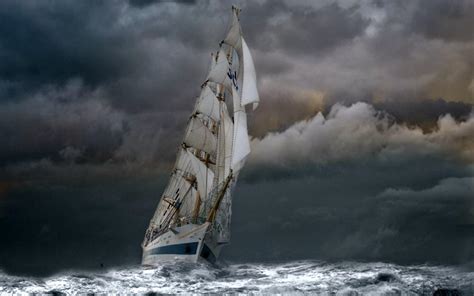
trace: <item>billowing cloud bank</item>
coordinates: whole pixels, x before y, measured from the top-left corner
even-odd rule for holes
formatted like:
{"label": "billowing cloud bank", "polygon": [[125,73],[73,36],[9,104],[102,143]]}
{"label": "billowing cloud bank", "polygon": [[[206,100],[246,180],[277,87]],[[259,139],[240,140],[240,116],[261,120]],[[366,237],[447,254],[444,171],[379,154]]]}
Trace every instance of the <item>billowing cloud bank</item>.
{"label": "billowing cloud bank", "polygon": [[397,124],[389,114],[375,110],[372,106],[365,103],[357,103],[348,107],[336,104],[325,118],[320,112],[312,119],[297,123],[280,133],[272,133],[261,139],[255,139],[252,143],[252,156],[250,162],[256,165],[260,164],[289,167],[293,165],[325,164],[329,162],[357,159],[377,158],[381,160],[398,156],[402,158],[414,153],[425,155],[443,153],[455,159],[474,162],[474,111],[465,121],[459,122],[455,120],[448,114],[440,117],[434,130],[430,132],[425,132],[420,128]]}

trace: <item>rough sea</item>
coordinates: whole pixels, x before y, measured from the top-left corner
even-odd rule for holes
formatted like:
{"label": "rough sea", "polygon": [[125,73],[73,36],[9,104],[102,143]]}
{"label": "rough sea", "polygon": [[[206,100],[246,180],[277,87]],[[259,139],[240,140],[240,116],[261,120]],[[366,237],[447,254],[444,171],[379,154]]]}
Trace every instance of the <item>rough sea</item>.
{"label": "rough sea", "polygon": [[147,268],[139,267],[110,270],[99,272],[69,272],[45,278],[33,278],[13,276],[0,273],[0,294],[86,294],[90,293],[101,294],[259,294],[272,295],[276,294],[287,295],[401,295],[474,295],[474,272],[462,268],[421,265],[417,266],[403,266],[381,263],[357,263],[353,262],[327,263],[316,261],[298,261],[289,263],[271,264],[224,264],[213,266],[204,263],[167,265],[157,268]]}

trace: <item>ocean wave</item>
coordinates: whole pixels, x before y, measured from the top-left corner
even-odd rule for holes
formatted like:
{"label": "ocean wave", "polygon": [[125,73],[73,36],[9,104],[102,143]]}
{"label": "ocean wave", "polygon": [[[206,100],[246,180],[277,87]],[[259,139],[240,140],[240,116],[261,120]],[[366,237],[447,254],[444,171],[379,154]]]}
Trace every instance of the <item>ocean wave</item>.
{"label": "ocean wave", "polygon": [[372,295],[474,295],[474,273],[455,267],[429,266],[404,266],[382,263],[358,263],[352,262],[330,263],[311,261],[300,261],[276,264],[222,264],[214,266],[203,263],[191,264],[179,263],[164,265],[157,268],[134,267],[91,273],[80,273],[70,272],[46,278],[34,278],[11,276],[0,272],[0,294],[59,294],[96,293],[139,294],[198,294],[205,293],[228,294],[242,293],[247,294],[295,294]]}

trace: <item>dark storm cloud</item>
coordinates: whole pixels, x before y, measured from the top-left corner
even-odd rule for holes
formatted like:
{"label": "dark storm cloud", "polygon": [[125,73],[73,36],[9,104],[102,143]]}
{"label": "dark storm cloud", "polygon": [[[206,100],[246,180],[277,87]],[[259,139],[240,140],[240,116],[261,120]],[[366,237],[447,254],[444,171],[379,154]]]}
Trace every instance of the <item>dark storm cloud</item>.
{"label": "dark storm cloud", "polygon": [[50,88],[38,93],[27,100],[5,103],[0,110],[0,136],[4,139],[0,149],[0,165],[8,165],[45,159],[59,164],[64,162],[89,163],[97,164],[110,162],[131,163],[139,163],[144,166],[155,166],[168,167],[175,155],[179,143],[180,137],[176,137],[176,131],[183,131],[188,112],[176,113],[154,111],[137,113],[128,113],[117,110],[105,99],[102,90],[86,90],[80,80],[72,80],[63,88]]}
{"label": "dark storm cloud", "polygon": [[462,119],[467,119],[472,111],[472,105],[460,102],[448,102],[442,99],[431,100],[429,99],[422,100],[393,99],[374,103],[374,107],[379,110],[383,110],[392,115],[397,122],[402,123],[406,123],[413,126],[419,126],[425,129],[431,129],[436,126],[438,119],[445,114],[449,114],[455,118]]}
{"label": "dark storm cloud", "polygon": [[434,38],[446,40],[459,41],[474,41],[474,33],[472,29],[474,26],[474,4],[471,0],[451,1],[445,1],[439,0],[429,1],[423,0],[419,4],[423,9],[416,10],[412,19],[411,26],[417,32],[419,32],[430,38]]}
{"label": "dark storm cloud", "polygon": [[[270,74],[271,82],[266,79],[266,73],[259,72],[261,79],[261,91],[270,93],[289,87],[319,91],[328,95],[327,105],[331,105],[347,96],[353,98],[353,102],[360,100],[379,101],[389,99],[393,97],[404,98],[408,101],[416,101],[422,98],[436,99],[441,97],[448,101],[459,101],[472,104],[474,99],[472,90],[473,68],[472,52],[474,44],[471,38],[456,39],[437,37],[422,33],[422,13],[432,16],[433,22],[437,21],[436,14],[443,9],[421,1],[400,2],[386,1],[330,1],[312,2],[304,1],[293,3],[286,14],[282,13],[279,17],[269,17],[266,25],[262,25],[262,37],[252,42],[255,46],[257,65],[259,69],[271,68],[264,63],[272,62],[277,65],[289,62],[292,66],[287,71]],[[345,17],[334,18],[326,23],[332,29],[305,38],[305,45],[299,45],[303,50],[296,52],[290,49],[298,43],[298,34],[289,34],[295,39],[283,39],[284,33],[294,27],[295,31],[307,33],[317,31],[320,25],[296,27],[291,20],[292,13],[296,13],[300,9],[307,15],[321,11],[333,10],[344,13]],[[472,35],[469,25],[474,8],[466,2],[461,3],[463,11],[455,21],[467,24],[462,29],[454,23],[446,22],[438,22],[442,28],[438,26],[429,26],[433,31],[441,34],[441,30],[454,32],[449,36],[459,34]],[[343,32],[344,24],[358,29],[351,34],[343,34],[327,35],[335,32]],[[269,53],[280,56],[271,60],[264,57]],[[268,48],[259,48],[260,43],[273,44]],[[331,43],[324,40],[327,36],[333,39]],[[265,41],[266,35],[271,37],[274,33],[274,38]],[[357,24],[350,24],[357,19]],[[311,18],[315,23],[317,18]],[[269,25],[275,23],[281,26]]]}
{"label": "dark storm cloud", "polygon": [[[2,63],[0,67],[0,79],[19,82],[23,88],[32,88],[37,87],[44,83],[61,83],[72,77],[81,77],[86,83],[96,85],[120,76],[130,67],[129,60],[126,56],[127,52],[123,50],[123,46],[131,41],[110,29],[118,10],[117,6],[109,6],[92,1],[73,2],[69,1],[41,2],[30,3],[14,1],[3,1],[0,8],[1,29],[0,38]],[[2,100],[7,99],[2,95]]]}
{"label": "dark storm cloud", "polygon": [[[184,47],[186,36],[176,36],[172,29],[175,18],[169,16],[171,8],[159,8],[153,15],[148,17],[122,1],[115,1],[99,4],[93,1],[85,1],[78,3],[74,1],[22,3],[15,1],[2,2],[0,10],[2,22],[0,40],[0,53],[2,60],[0,71],[0,78],[3,82],[1,101],[22,98],[40,90],[45,85],[65,85],[69,79],[80,78],[87,87],[95,88],[100,87],[108,94],[105,98],[118,108],[133,111],[147,109],[151,106],[165,108],[172,106],[179,106],[185,96],[189,98],[198,91],[199,81],[204,78],[204,72],[207,62],[203,53]],[[198,85],[194,88],[179,88],[181,83]],[[197,56],[204,62],[199,64],[194,63]],[[161,24],[167,24],[165,29]]]}
{"label": "dark storm cloud", "polygon": [[0,109],[0,135],[3,140],[0,149],[0,164],[4,164],[48,158],[60,160],[60,152],[66,147],[73,147],[80,150],[83,161],[100,162],[109,159],[112,152],[120,146],[122,135],[126,126],[124,114],[113,109],[101,97],[100,91],[88,91],[83,89],[81,81],[70,81],[66,87],[61,89],[51,88],[37,94],[29,99],[18,102],[5,102]]}
{"label": "dark storm cloud", "polygon": [[355,7],[344,9],[335,2],[315,8],[296,4],[291,1],[276,1],[265,1],[261,3],[247,3],[243,6],[245,12],[242,16],[242,22],[248,26],[258,28],[247,33],[247,38],[256,49],[270,52],[283,50],[289,54],[300,54],[317,53],[321,54],[325,51],[353,38],[362,33],[369,22],[355,12]]}
{"label": "dark storm cloud", "polygon": [[0,263],[2,270],[14,273],[25,273],[43,276],[66,269],[99,269],[102,263],[107,269],[112,266],[136,264],[140,254],[140,244],[149,220],[155,208],[166,177],[153,171],[128,167],[109,165],[94,166],[86,165],[79,166],[73,165],[57,166],[47,161],[7,169],[10,177],[27,178],[26,181],[11,182],[7,197],[0,194],[0,230],[3,235],[0,251]]}
{"label": "dark storm cloud", "polygon": [[195,4],[196,2],[196,0],[129,0],[129,3],[134,6],[137,6],[141,8],[145,7],[149,5],[163,3],[174,3],[190,5],[191,4]]}
{"label": "dark storm cloud", "polygon": [[[156,160],[152,155],[161,155],[159,161],[170,162],[175,150],[166,145],[155,146],[159,134],[161,138],[160,143],[177,144],[176,131],[182,132],[183,126],[191,109],[194,96],[198,94],[200,81],[204,79],[208,56],[199,59],[203,63],[195,63],[200,54],[184,46],[185,36],[176,37],[166,18],[170,7],[158,10],[164,16],[155,23],[155,14],[149,17],[119,1],[98,4],[90,1],[78,3],[72,1],[25,3],[8,1],[1,4],[2,26],[0,53],[2,60],[0,67],[0,85],[1,117],[0,133],[5,140],[1,148],[0,162],[7,163],[47,158],[58,162],[62,161],[61,151],[68,147],[81,152],[80,162],[104,162],[112,159],[126,161],[142,159],[147,155]],[[173,58],[162,58],[169,54]]]}
{"label": "dark storm cloud", "polygon": [[[401,263],[424,263],[461,264],[474,260],[473,247],[473,183],[472,174],[461,165],[452,163],[441,158],[430,156],[413,155],[411,160],[391,159],[390,164],[372,160],[361,162],[341,162],[336,165],[323,165],[316,167],[287,170],[286,178],[268,179],[264,182],[250,182],[244,177],[235,194],[232,244],[224,251],[229,260],[276,260],[311,258],[341,260],[370,260],[393,261]],[[297,171],[305,171],[299,177]],[[241,211],[246,215],[237,215]]]}

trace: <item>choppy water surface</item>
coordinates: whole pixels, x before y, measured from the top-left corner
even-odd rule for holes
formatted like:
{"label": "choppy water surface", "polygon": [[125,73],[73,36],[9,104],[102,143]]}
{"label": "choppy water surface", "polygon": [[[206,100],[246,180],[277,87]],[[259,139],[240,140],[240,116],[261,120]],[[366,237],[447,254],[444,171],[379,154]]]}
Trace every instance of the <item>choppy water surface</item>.
{"label": "choppy water surface", "polygon": [[72,272],[43,279],[19,277],[0,274],[0,294],[17,293],[49,293],[56,292],[69,294],[84,293],[98,293],[143,294],[152,292],[165,294],[224,293],[283,294],[319,294],[354,295],[434,295],[474,295],[474,273],[452,267],[414,266],[402,266],[380,263],[355,263],[349,262],[332,264],[312,261],[301,261],[281,264],[230,264],[217,267],[202,263],[196,264],[180,264],[168,265],[153,269],[139,267],[105,271],[101,273],[76,273]]}

